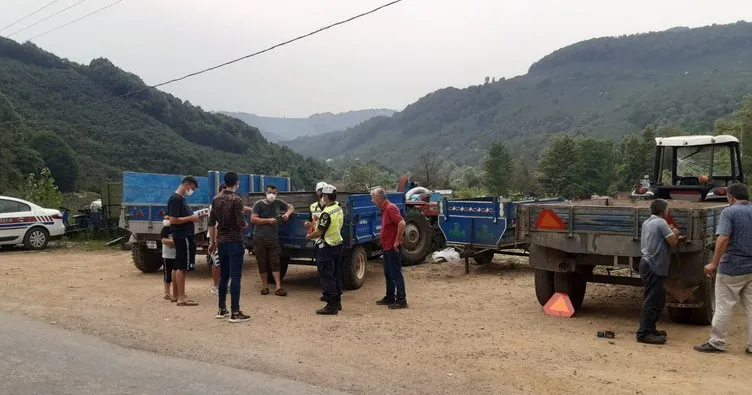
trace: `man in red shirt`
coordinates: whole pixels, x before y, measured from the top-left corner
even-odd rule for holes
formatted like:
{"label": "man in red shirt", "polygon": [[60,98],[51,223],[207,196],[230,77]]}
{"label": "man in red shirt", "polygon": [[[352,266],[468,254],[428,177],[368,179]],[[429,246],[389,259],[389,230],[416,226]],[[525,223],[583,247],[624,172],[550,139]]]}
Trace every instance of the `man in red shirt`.
{"label": "man in red shirt", "polygon": [[382,216],[380,240],[383,251],[384,267],[384,271],[386,282],[386,296],[376,303],[382,305],[387,305],[391,309],[400,309],[407,308],[405,285],[403,276],[401,270],[401,265],[402,253],[401,248],[404,235],[405,223],[397,206],[388,201],[385,190],[381,188],[377,188],[371,191],[371,195],[373,203],[382,210]]}

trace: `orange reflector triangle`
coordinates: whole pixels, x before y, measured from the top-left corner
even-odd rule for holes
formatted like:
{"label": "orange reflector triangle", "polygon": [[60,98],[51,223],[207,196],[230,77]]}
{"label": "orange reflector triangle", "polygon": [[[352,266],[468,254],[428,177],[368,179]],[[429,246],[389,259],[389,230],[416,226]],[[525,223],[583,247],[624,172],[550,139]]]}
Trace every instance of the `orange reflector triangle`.
{"label": "orange reflector triangle", "polygon": [[551,316],[565,317],[568,318],[572,316],[575,312],[572,304],[567,294],[563,293],[557,292],[551,298],[544,306],[543,309],[545,314]]}
{"label": "orange reflector triangle", "polygon": [[540,212],[536,220],[535,225],[537,229],[562,230],[565,228],[564,224],[560,217],[556,213],[550,209],[544,209],[540,211]]}

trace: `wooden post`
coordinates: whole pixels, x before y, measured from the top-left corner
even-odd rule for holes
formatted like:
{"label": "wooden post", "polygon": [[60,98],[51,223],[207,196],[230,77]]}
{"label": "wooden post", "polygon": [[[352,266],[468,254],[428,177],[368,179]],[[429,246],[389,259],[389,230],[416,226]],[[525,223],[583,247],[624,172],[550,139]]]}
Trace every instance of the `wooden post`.
{"label": "wooden post", "polygon": [[470,273],[470,269],[469,256],[465,256],[465,274],[469,274]]}

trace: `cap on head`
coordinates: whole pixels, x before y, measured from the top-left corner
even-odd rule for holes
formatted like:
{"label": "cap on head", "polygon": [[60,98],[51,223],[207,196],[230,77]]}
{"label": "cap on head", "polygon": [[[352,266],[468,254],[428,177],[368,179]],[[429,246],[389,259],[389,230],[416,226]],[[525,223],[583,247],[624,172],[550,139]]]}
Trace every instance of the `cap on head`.
{"label": "cap on head", "polygon": [[332,185],[327,184],[322,187],[322,193],[325,194],[331,194],[337,191],[336,187],[335,187]]}
{"label": "cap on head", "polygon": [[322,190],[327,184],[327,183],[323,182],[318,182],[316,185],[316,191]]}

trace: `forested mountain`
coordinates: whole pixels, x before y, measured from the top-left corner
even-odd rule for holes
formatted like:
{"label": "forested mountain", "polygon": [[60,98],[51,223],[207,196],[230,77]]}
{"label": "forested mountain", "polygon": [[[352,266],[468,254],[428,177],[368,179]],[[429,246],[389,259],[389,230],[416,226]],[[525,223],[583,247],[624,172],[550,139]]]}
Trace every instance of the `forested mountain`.
{"label": "forested mountain", "polygon": [[461,165],[475,165],[481,160],[491,141],[503,141],[516,157],[534,165],[549,136],[565,133],[577,136],[605,137],[616,140],[629,133],[638,132],[649,126],[679,128],[685,133],[710,133],[716,119],[729,115],[738,107],[744,94],[752,91],[752,23],[739,22],[731,25],[716,25],[694,29],[676,28],[667,31],[588,40],[558,50],[534,63],[527,74],[509,79],[486,78],[486,83],[461,89],[450,87],[431,93],[391,117],[378,117],[346,131],[326,134],[315,138],[300,138],[284,143],[294,150],[309,155],[339,159],[331,163],[348,163],[346,157],[358,157],[362,160],[374,160],[401,171],[410,168],[421,153],[430,153]]}
{"label": "forested mountain", "polygon": [[325,133],[344,130],[362,123],[377,116],[392,116],[397,111],[386,109],[368,109],[366,110],[350,111],[336,114],[328,113],[314,114],[307,118],[283,118],[267,117],[241,112],[220,112],[226,115],[237,118],[259,129],[268,140],[275,142],[293,139],[304,136],[316,136]]}
{"label": "forested mountain", "polygon": [[269,174],[287,173],[296,185],[310,185],[331,170],[322,163],[293,152],[288,148],[270,143],[254,128],[237,119],[204,111],[188,102],[157,90],[148,90],[128,97],[99,104],[90,104],[145,88],[144,82],[137,76],[119,69],[106,59],[95,59],[88,65],[77,64],[44,51],[31,43],[22,44],[0,37],[0,194],[17,193],[26,174],[39,172],[43,166],[49,167],[63,192],[78,189],[97,190],[102,181],[119,179],[123,170],[203,175],[210,169]]}

